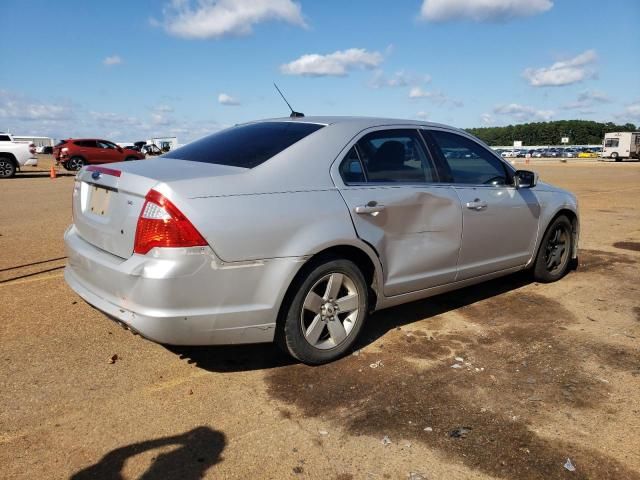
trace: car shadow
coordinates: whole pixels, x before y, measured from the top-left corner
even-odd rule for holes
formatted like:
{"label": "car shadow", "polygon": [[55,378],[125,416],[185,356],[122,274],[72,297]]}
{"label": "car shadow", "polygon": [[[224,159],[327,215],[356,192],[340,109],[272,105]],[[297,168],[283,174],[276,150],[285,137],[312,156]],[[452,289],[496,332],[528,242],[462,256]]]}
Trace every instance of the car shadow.
{"label": "car shadow", "polygon": [[127,461],[134,456],[150,451],[170,446],[178,447],[168,451],[165,450],[154,457],[151,465],[139,478],[145,480],[160,480],[172,478],[184,480],[194,480],[203,478],[208,469],[220,461],[222,452],[226,444],[226,438],[223,433],[204,426],[200,426],[182,434],[154,439],[131,444],[112,450],[101,458],[97,463],[78,472],[71,476],[69,480],[119,480],[124,478],[123,469]]}
{"label": "car shadow", "polygon": [[[473,286],[376,312],[369,317],[352,350],[361,349],[374,342],[391,330],[442,314],[496,296],[518,289],[533,282],[530,273],[525,271],[513,274]],[[298,363],[295,359],[282,352],[275,344],[193,347],[175,346],[164,346],[169,350],[184,359],[207,371],[224,373],[229,372],[249,371],[276,368]]]}

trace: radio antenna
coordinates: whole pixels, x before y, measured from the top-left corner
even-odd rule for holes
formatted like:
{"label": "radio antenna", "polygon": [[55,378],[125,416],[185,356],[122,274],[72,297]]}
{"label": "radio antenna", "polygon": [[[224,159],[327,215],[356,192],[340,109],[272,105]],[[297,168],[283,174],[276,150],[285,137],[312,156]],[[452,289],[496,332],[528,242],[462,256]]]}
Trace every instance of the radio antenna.
{"label": "radio antenna", "polygon": [[275,82],[274,81],[274,86],[291,111],[290,116],[290,118],[300,118],[304,117],[304,114],[293,110],[293,109],[279,88]]}

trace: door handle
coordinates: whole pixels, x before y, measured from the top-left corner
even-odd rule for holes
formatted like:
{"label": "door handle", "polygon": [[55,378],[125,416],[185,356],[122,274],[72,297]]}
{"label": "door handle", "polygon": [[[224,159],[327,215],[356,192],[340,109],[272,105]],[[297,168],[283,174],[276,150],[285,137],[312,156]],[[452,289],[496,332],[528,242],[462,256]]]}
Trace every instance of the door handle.
{"label": "door handle", "polygon": [[356,206],[354,211],[358,214],[376,214],[384,210],[385,206],[381,204],[377,204],[376,202],[370,202],[366,205]]}
{"label": "door handle", "polygon": [[481,201],[481,200],[477,198],[473,201],[469,202],[466,203],[466,207],[469,209],[479,211],[487,208],[488,205],[486,201]]}

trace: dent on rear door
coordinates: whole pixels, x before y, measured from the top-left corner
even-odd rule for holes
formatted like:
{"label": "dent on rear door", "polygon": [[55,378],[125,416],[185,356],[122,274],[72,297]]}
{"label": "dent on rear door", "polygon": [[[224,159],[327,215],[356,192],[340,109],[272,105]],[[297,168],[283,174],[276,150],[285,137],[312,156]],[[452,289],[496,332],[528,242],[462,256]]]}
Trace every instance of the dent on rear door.
{"label": "dent on rear door", "polygon": [[[380,187],[346,187],[340,191],[348,206],[359,236],[375,247],[381,258],[385,279],[384,294],[390,296],[420,290],[452,282],[455,278],[461,238],[462,216],[459,200],[454,190],[448,186]],[[384,205],[384,209],[376,214],[359,214],[354,211],[357,206],[366,205],[372,201]]]}

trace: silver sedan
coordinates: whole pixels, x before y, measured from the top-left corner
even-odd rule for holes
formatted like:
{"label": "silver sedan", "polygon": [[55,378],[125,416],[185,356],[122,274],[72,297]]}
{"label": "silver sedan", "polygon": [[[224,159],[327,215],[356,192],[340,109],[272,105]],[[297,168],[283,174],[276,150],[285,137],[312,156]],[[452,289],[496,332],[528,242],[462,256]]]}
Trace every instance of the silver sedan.
{"label": "silver sedan", "polygon": [[370,312],[452,290],[528,268],[537,281],[550,282],[562,278],[576,259],[579,223],[577,201],[573,194],[539,181],[535,172],[516,170],[480,141],[461,130],[439,124],[374,118],[309,117],[265,120],[236,126],[199,140],[154,159],[83,168],[77,175],[73,193],[73,222],[64,235],[69,260],[64,275],[71,288],[92,305],[146,338],[165,344],[194,345],[276,342],[294,357],[308,364],[321,364],[345,354],[353,344]]}

